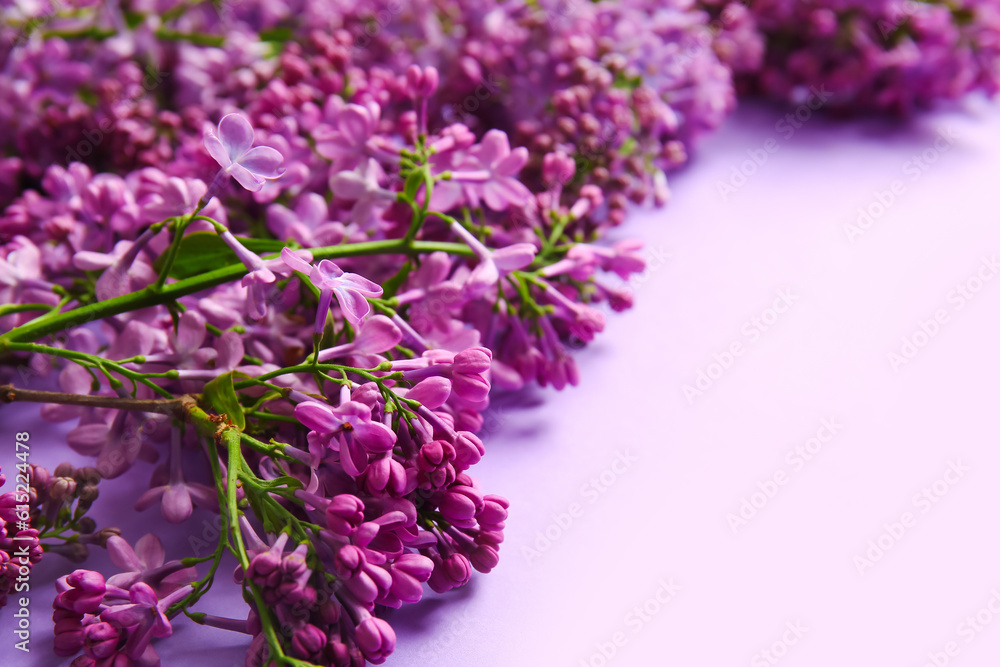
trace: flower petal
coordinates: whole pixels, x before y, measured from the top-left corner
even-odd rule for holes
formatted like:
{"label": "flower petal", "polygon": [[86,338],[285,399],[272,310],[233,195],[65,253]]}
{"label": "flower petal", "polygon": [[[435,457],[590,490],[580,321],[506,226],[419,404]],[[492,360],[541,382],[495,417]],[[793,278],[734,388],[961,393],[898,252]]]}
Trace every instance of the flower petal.
{"label": "flower petal", "polygon": [[384,291],[381,286],[355,273],[344,273],[340,282],[343,288],[358,292],[364,296],[373,297],[380,297]]}
{"label": "flower petal", "polygon": [[103,448],[107,442],[109,430],[108,426],[104,424],[87,424],[76,427],[67,434],[67,443],[76,453],[86,456],[96,456]]}
{"label": "flower petal", "polygon": [[342,199],[349,200],[357,200],[362,198],[368,190],[368,184],[363,176],[355,171],[343,171],[333,176],[330,181],[330,186],[336,196]]}
{"label": "flower petal", "polygon": [[396,435],[390,428],[378,422],[363,422],[355,424],[353,433],[355,442],[360,442],[366,450],[375,453],[380,453],[391,451],[396,441]]}
{"label": "flower petal", "polygon": [[354,326],[357,327],[371,311],[371,307],[364,295],[357,291],[340,288],[335,288],[334,293],[340,306],[345,319]]}
{"label": "flower petal", "polygon": [[365,354],[380,353],[393,348],[402,341],[402,333],[397,325],[384,315],[376,315],[365,322],[354,342],[353,351],[358,354]]}
{"label": "flower petal", "polygon": [[511,152],[507,135],[502,130],[493,129],[486,132],[480,143],[478,155],[484,166],[492,167],[508,156]]}
{"label": "flower petal", "polygon": [[207,150],[212,157],[224,169],[230,166],[232,162],[222,141],[212,132],[207,132],[204,138],[204,144]]}
{"label": "flower petal", "polygon": [[165,560],[165,551],[161,541],[155,534],[149,533],[140,538],[135,544],[134,550],[136,555],[144,567],[144,569],[150,570],[162,566]]}
{"label": "flower petal", "polygon": [[132,547],[122,537],[113,534],[106,542],[106,548],[112,563],[122,570],[138,572],[143,569],[142,564]]}
{"label": "flower petal", "polygon": [[497,250],[492,253],[492,258],[498,269],[506,273],[515,270],[521,269],[531,264],[537,252],[537,248],[533,244],[527,243],[517,243]]}
{"label": "flower petal", "polygon": [[179,318],[175,343],[175,352],[184,357],[189,356],[200,348],[205,339],[207,332],[204,318],[194,310],[186,310]]}
{"label": "flower petal", "polygon": [[162,497],[167,487],[165,486],[156,486],[143,493],[137,500],[134,506],[135,511],[140,512],[144,511],[156,504]]}
{"label": "flower petal", "polygon": [[234,163],[229,168],[229,173],[247,190],[253,192],[257,192],[263,187],[265,180],[255,175],[247,169],[238,163]]}
{"label": "flower petal", "polygon": [[304,426],[321,433],[330,433],[339,430],[343,424],[343,420],[335,413],[331,407],[315,401],[305,401],[297,405],[294,410],[294,415]]}
{"label": "flower petal", "polygon": [[352,144],[356,146],[362,145],[367,139],[371,131],[372,117],[368,110],[360,105],[350,104],[338,115],[337,122],[338,128],[342,136]]}
{"label": "flower petal", "polygon": [[184,483],[168,486],[163,496],[162,507],[162,514],[167,521],[174,524],[181,523],[190,517],[193,511],[192,501],[186,485]]}
{"label": "flower petal", "polygon": [[235,162],[249,150],[253,143],[254,137],[254,131],[248,120],[238,113],[230,113],[221,119],[218,128],[218,136],[230,159]]}
{"label": "flower petal", "polygon": [[309,275],[313,270],[313,266],[298,255],[288,247],[283,247],[281,253],[281,260],[290,268],[296,271]]}
{"label": "flower petal", "polygon": [[278,178],[283,172],[281,165],[284,159],[280,152],[271,147],[265,146],[258,146],[248,151],[244,156],[239,159],[240,164],[253,173],[263,178]]}

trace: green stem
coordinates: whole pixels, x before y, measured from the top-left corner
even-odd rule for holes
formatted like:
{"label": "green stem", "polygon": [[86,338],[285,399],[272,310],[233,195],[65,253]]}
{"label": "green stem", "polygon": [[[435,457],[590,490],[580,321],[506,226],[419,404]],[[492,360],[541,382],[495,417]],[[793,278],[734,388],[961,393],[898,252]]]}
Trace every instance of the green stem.
{"label": "green stem", "polygon": [[103,396],[68,394],[60,392],[42,391],[15,388],[12,384],[0,385],[0,402],[5,403],[17,401],[98,407],[131,410],[178,416],[182,410],[182,403],[180,399],[132,399],[113,396]]}
{"label": "green stem", "polygon": [[160,291],[163,287],[171,269],[174,263],[184,236],[184,232],[191,221],[191,216],[187,221],[183,223],[176,217],[173,222],[173,236],[162,267],[153,287],[154,291]]}
{"label": "green stem", "polygon": [[144,384],[160,395],[167,399],[173,399],[174,395],[152,382],[149,377],[169,377],[169,374],[145,374],[126,368],[119,363],[106,360],[96,355],[42,345],[34,343],[14,342],[0,336],[0,352],[12,351],[45,354],[71,360],[85,367],[92,366],[101,370],[113,385],[120,382],[110,376],[109,369],[125,377],[134,383],[138,382]]}
{"label": "green stem", "polygon": [[235,549],[235,555],[240,564],[245,571],[249,569],[249,562],[238,521],[240,514],[237,505],[237,482],[238,474],[243,462],[242,457],[240,432],[234,428],[224,428],[218,437],[225,443],[228,454],[226,491],[227,509],[229,516],[229,522]]}
{"label": "green stem", "polygon": [[[92,304],[57,315],[40,323],[29,322],[0,336],[0,343],[7,341],[33,341],[48,335],[93,321],[132,311],[168,303],[188,295],[239,279],[248,271],[242,263],[238,263],[166,285],[159,292],[149,287],[143,290]],[[409,248],[403,238],[310,249],[315,260],[387,254],[415,255],[440,251],[463,256],[472,256],[471,250],[463,244],[440,242],[413,242]]]}
{"label": "green stem", "polygon": [[7,305],[0,307],[0,317],[24,312],[45,311],[50,311],[58,307],[49,304],[35,303],[30,303],[28,304],[21,304]]}
{"label": "green stem", "polygon": [[247,380],[234,383],[234,389],[239,390],[244,389],[256,382],[269,380],[286,374],[305,373],[312,373],[318,370],[323,371],[331,370],[357,374],[368,380],[375,382],[381,385],[384,381],[392,379],[400,379],[401,375],[392,375],[381,377],[373,375],[369,370],[350,367],[334,364],[316,364],[308,363],[279,369],[265,374],[251,380]]}

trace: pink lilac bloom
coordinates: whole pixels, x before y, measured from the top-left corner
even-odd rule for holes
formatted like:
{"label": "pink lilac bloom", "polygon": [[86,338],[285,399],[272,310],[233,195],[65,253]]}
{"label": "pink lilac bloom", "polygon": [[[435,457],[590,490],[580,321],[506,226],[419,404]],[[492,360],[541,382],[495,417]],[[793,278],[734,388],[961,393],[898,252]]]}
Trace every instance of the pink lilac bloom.
{"label": "pink lilac bloom", "polygon": [[315,265],[311,265],[286,248],[281,253],[282,260],[292,269],[308,275],[311,281],[320,291],[320,301],[315,320],[314,334],[322,334],[327,314],[335,296],[345,318],[353,326],[358,327],[372,310],[367,299],[381,297],[382,287],[354,273],[346,273],[331,260],[322,260]]}
{"label": "pink lilac bloom", "polygon": [[[641,265],[634,246],[610,246],[602,240],[609,227],[622,221],[630,201],[666,201],[666,172],[684,162],[693,138],[717,125],[733,105],[731,80],[707,34],[709,17],[684,0],[562,4],[440,0],[400,5],[380,0],[294,4],[251,1],[185,6],[145,19],[86,1],[72,17],[51,16],[53,31],[95,27],[108,38],[35,39],[12,50],[0,83],[0,147],[24,158],[2,164],[0,232],[1,289],[11,305],[97,299],[149,286],[173,236],[158,223],[199,212],[186,233],[216,230],[246,271],[235,280],[51,337],[55,348],[125,362],[126,371],[153,376],[137,387],[60,357],[17,356],[40,375],[58,374],[61,389],[105,398],[200,394],[214,433],[243,421],[240,469],[231,470],[227,454],[208,461],[210,446],[184,449],[172,419],[98,408],[52,411],[71,422],[69,443],[78,454],[96,458],[100,474],[60,470],[33,492],[39,521],[90,507],[98,478],[119,476],[134,463],[162,461],[135,505],[174,522],[190,517],[197,502],[218,509],[218,491],[195,481],[214,467],[261,480],[222,490],[235,493],[246,550],[235,579],[263,595],[229,618],[199,616],[205,624],[249,634],[248,665],[271,660],[264,624],[290,630],[278,639],[287,655],[337,667],[386,661],[397,639],[381,608],[416,603],[425,589],[448,591],[497,566],[508,504],[485,491],[469,473],[487,452],[480,433],[492,387],[536,382],[562,388],[579,380],[569,348],[601,329],[600,303],[625,301],[599,281],[614,274],[624,279]],[[105,547],[121,572],[112,576],[82,574],[57,584],[55,647],[78,667],[157,663],[152,639],[173,632],[165,613],[195,578],[150,535],[131,545],[112,530],[92,530],[87,515],[76,547]],[[419,192],[412,208],[402,186],[425,150],[435,195]],[[349,244],[386,242],[397,250],[407,236],[438,251],[362,256]],[[394,18],[371,35],[371,19],[388,8]],[[90,155],[79,142],[110,127]],[[143,70],[145,63],[170,69],[166,83]],[[407,233],[424,204],[432,212],[412,236]],[[340,371],[298,372],[313,360]],[[15,312],[3,322],[22,325],[34,315]],[[335,296],[343,319],[326,326]],[[222,194],[230,175],[244,186]],[[16,504],[0,495],[4,518]],[[260,39],[274,28],[289,39]],[[31,553],[43,554],[37,532]],[[194,39],[162,39],[162,31]],[[202,180],[218,162],[215,181]]]}
{"label": "pink lilac bloom", "polygon": [[[748,5],[750,17],[765,44],[762,66],[741,67],[741,49],[724,49],[721,56],[740,73],[740,85],[750,91],[795,104],[810,104],[851,111],[877,110],[905,114],[940,100],[954,99],[976,90],[993,95],[1000,91],[1000,7],[990,0],[976,0],[911,2],[906,0],[803,2],[769,0]],[[723,40],[742,31],[743,16],[722,12]],[[711,11],[718,12],[721,3],[702,1]]]}
{"label": "pink lilac bloom", "polygon": [[222,174],[233,177],[246,189],[255,192],[262,188],[266,180],[280,177],[283,158],[279,152],[273,148],[265,146],[252,147],[254,140],[254,133],[251,125],[242,115],[233,113],[223,117],[220,121],[216,132],[207,131],[204,140],[205,148],[222,168]]}

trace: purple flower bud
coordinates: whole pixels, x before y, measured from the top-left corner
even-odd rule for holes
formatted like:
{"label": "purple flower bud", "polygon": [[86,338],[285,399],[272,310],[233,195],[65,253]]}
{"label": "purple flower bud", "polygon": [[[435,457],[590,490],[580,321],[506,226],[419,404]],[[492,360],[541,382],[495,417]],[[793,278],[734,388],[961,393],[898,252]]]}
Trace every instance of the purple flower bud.
{"label": "purple flower bud", "polygon": [[384,620],[373,617],[368,617],[359,624],[356,629],[356,642],[366,658],[374,664],[382,664],[395,648],[396,636],[390,625]]}
{"label": "purple flower bud", "polygon": [[488,573],[499,563],[499,555],[495,548],[487,545],[483,545],[478,547],[470,553],[470,561],[475,569],[483,574]]}
{"label": "purple flower bud", "polygon": [[487,348],[479,347],[473,347],[456,354],[453,366],[453,391],[461,397],[471,402],[480,402],[486,399],[490,390],[490,383],[486,376],[490,368],[493,354]]}
{"label": "purple flower bud", "polygon": [[310,662],[319,663],[322,658],[322,654],[327,642],[327,638],[325,633],[315,626],[311,624],[306,625],[296,630],[292,636],[291,645],[292,651],[297,657]]}
{"label": "purple flower bud", "polygon": [[472,568],[469,559],[464,554],[454,553],[435,564],[435,568],[428,580],[428,584],[435,592],[442,593],[464,585],[470,580]]}
{"label": "purple flower bud", "polygon": [[352,578],[358,575],[366,564],[366,560],[363,551],[359,548],[353,545],[346,545],[339,550],[334,558],[334,566],[336,574],[344,578]]}
{"label": "purple flower bud", "polygon": [[82,649],[85,640],[84,629],[82,625],[83,615],[67,609],[56,607],[53,614],[54,628],[54,635],[53,648],[55,653],[62,657],[68,657],[74,655]]}
{"label": "purple flower bud", "polygon": [[472,433],[467,431],[458,431],[454,443],[454,448],[456,453],[455,462],[456,467],[464,470],[480,461],[485,452],[485,448],[479,437]]}
{"label": "purple flower bud", "polygon": [[416,65],[411,65],[406,72],[406,77],[407,83],[411,96],[418,98],[426,98],[432,96],[436,91],[439,84],[439,74],[436,68],[430,66],[422,69]]}
{"label": "purple flower bud", "polygon": [[455,486],[443,494],[438,504],[441,512],[449,522],[467,521],[473,519],[483,502],[481,498],[477,498],[474,491],[469,487]]}
{"label": "purple flower bud", "polygon": [[327,527],[336,534],[347,537],[352,536],[364,520],[364,503],[358,498],[351,494],[341,494],[333,497],[326,510]]}
{"label": "purple flower bud", "polygon": [[281,571],[280,569],[282,562],[281,556],[269,550],[257,555],[250,561],[247,573],[248,578],[256,584],[263,587],[270,588],[277,586],[281,579]]}
{"label": "purple flower bud", "polygon": [[569,182],[573,177],[575,173],[575,162],[567,155],[561,151],[546,154],[543,160],[543,180],[548,184],[562,186]]}
{"label": "purple flower bud", "polygon": [[106,590],[105,578],[99,573],[94,571],[79,569],[60,579],[67,588],[56,596],[54,604],[79,614],[92,613],[96,612],[103,600]]}
{"label": "purple flower bud", "polygon": [[452,382],[443,377],[438,376],[427,378],[419,382],[407,392],[406,398],[420,402],[423,405],[432,410],[441,407],[448,399],[452,390]]}
{"label": "purple flower bud", "polygon": [[99,622],[88,626],[85,630],[85,654],[97,660],[102,660],[114,656],[118,651],[117,647],[120,640],[120,631],[110,623],[104,622]]}
{"label": "purple flower bud", "polygon": [[502,527],[507,518],[509,504],[507,500],[501,496],[491,495],[484,496],[484,503],[482,509],[477,513],[476,518],[477,522],[485,529],[490,529],[494,527]]}

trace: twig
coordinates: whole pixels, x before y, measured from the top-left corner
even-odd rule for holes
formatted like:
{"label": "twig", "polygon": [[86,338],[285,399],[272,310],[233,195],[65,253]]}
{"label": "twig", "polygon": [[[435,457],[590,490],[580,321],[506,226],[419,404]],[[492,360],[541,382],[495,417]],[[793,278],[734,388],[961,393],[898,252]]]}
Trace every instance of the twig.
{"label": "twig", "polygon": [[25,402],[48,403],[131,410],[163,414],[182,418],[186,415],[184,396],[172,399],[137,399],[108,396],[96,396],[72,394],[57,392],[20,389],[9,384],[0,386],[0,403]]}

